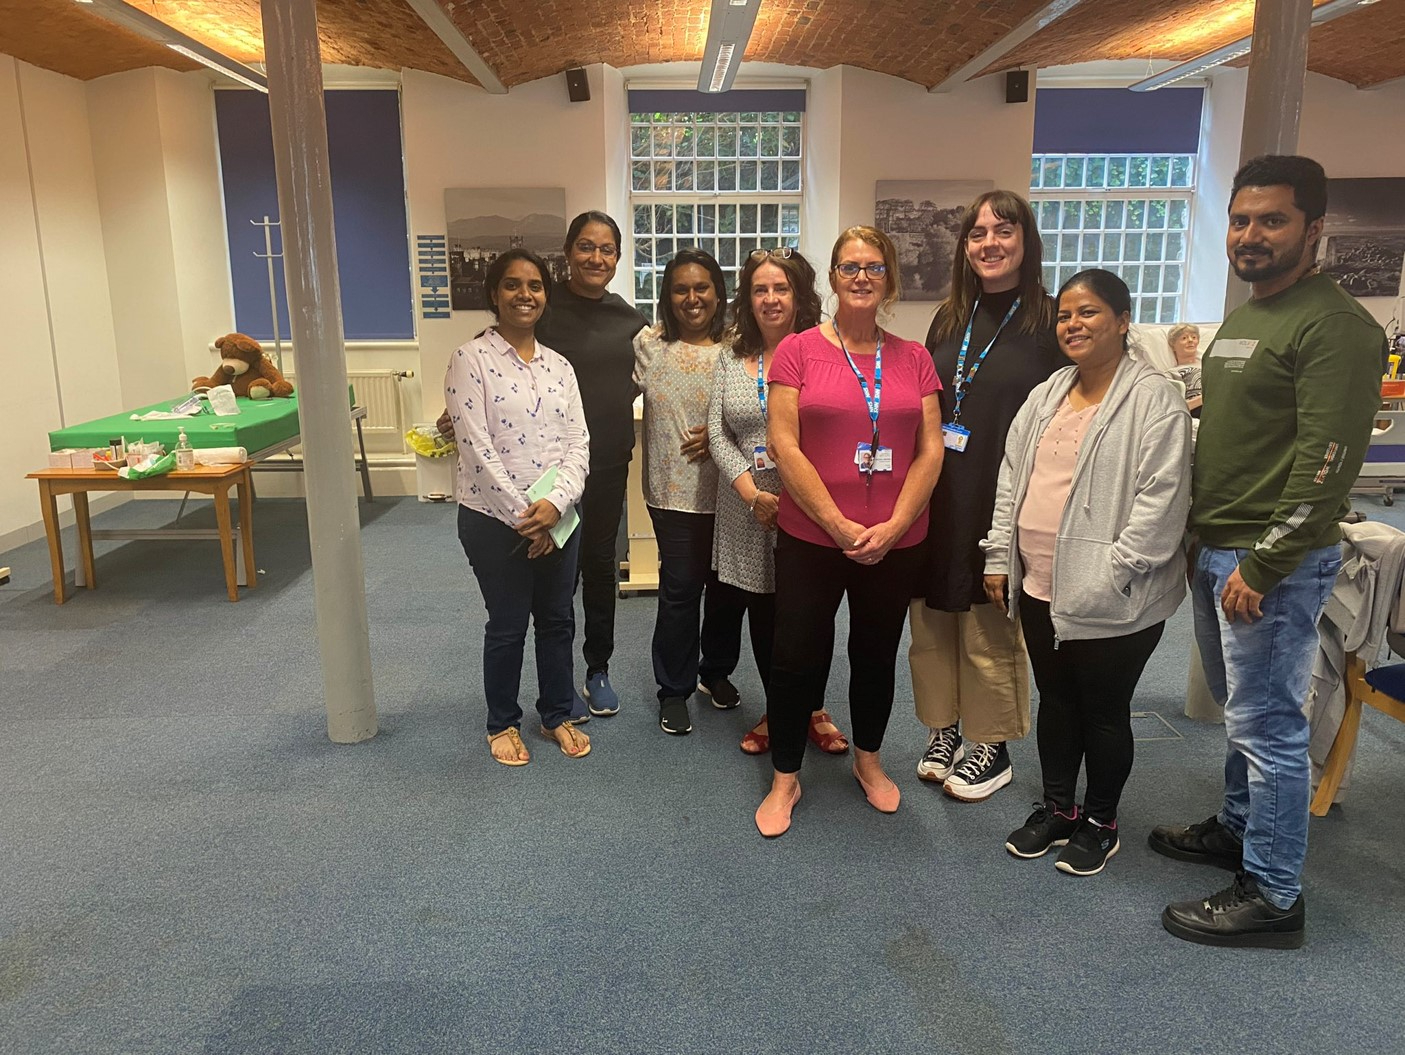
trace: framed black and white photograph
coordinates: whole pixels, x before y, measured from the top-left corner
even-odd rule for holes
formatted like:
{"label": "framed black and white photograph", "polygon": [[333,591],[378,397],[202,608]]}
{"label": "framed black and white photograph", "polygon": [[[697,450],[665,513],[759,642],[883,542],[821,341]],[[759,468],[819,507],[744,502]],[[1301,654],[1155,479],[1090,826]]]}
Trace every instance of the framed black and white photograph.
{"label": "framed black and white photograph", "polygon": [[1357,297],[1399,297],[1402,291],[1402,273],[1405,269],[1405,178],[1382,178],[1329,179],[1328,205],[1319,252],[1321,269],[1335,278],[1346,291]]}
{"label": "framed black and white photograph", "polygon": [[891,237],[897,247],[902,275],[904,301],[941,301],[950,291],[952,265],[964,209],[979,195],[995,188],[992,180],[933,180],[929,181],[878,181],[875,185],[875,225]]}
{"label": "framed black and white photograph", "polygon": [[511,248],[523,247],[541,256],[550,267],[552,281],[564,281],[567,276],[567,263],[563,248],[566,232],[564,188],[452,188],[444,190],[452,311],[488,309],[481,285],[489,266],[498,255]]}

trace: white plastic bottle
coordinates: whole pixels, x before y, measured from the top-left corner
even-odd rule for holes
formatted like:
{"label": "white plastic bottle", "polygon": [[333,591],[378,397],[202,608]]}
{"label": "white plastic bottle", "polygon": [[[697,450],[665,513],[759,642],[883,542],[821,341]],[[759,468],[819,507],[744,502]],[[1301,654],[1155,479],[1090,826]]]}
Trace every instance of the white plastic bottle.
{"label": "white plastic bottle", "polygon": [[179,427],[179,436],[175,452],[176,456],[176,469],[183,471],[193,470],[195,463],[195,453],[188,440],[183,427]]}

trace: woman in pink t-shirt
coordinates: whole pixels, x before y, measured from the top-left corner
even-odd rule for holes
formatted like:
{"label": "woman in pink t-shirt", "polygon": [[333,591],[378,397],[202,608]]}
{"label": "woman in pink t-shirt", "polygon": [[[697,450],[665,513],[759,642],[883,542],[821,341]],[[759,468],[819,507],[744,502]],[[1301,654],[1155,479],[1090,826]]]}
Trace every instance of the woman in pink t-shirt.
{"label": "woman in pink t-shirt", "polygon": [[853,773],[871,805],[885,814],[897,811],[901,793],[882,770],[879,753],[892,704],[896,657],[912,585],[921,571],[929,499],[942,462],[940,383],[924,346],[884,332],[876,315],[899,299],[901,286],[895,246],[883,232],[862,225],[845,230],[833,246],[829,275],[838,304],[832,321],[784,339],[777,349],[769,383],[768,446],[782,477],[776,556],[776,630],[767,708],[774,770],[772,788],[755,814],[756,826],[767,837],[785,833],[800,792],[799,777],[810,713],[821,705],[834,644],[834,616],[846,596],[849,610],[850,702],[855,760]]}

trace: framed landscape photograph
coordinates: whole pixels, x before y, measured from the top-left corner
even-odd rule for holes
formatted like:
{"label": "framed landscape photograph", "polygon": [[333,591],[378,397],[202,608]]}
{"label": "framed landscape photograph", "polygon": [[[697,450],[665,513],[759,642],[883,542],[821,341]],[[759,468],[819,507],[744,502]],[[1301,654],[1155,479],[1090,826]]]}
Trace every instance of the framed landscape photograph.
{"label": "framed landscape photograph", "polygon": [[994,182],[989,180],[936,180],[932,181],[878,181],[875,185],[875,225],[893,239],[898,251],[903,286],[902,301],[935,301],[944,300],[950,291],[952,265],[962,216],[966,207],[981,193],[994,189]]}
{"label": "framed landscape photograph", "polygon": [[1405,178],[1329,179],[1327,212],[1319,251],[1321,269],[1335,278],[1346,291],[1357,297],[1400,297],[1402,288],[1402,273],[1405,269]]}
{"label": "framed landscape photograph", "polygon": [[563,249],[566,231],[564,188],[451,188],[444,191],[452,311],[488,309],[481,287],[489,265],[503,252],[514,247],[523,247],[542,257],[551,269],[551,280],[562,281],[567,277],[567,264]]}

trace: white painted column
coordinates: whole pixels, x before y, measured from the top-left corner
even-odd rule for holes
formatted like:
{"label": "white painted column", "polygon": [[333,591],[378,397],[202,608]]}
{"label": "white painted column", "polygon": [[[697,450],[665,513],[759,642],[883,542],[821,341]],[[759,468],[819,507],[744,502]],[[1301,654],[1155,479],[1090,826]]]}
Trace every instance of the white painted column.
{"label": "white painted column", "polygon": [[314,0],[263,0],[262,13],[291,336],[297,352],[298,392],[317,621],[329,738],[337,743],[354,743],[374,736],[378,730],[369,649],[369,634],[354,460],[348,435],[349,403],[337,270],[322,75]]}
{"label": "white painted column", "polygon": [[[1240,152],[1240,164],[1263,154],[1292,154],[1296,152],[1307,68],[1308,39],[1311,26],[1312,0],[1257,0],[1256,4]],[[1226,297],[1226,314],[1249,298],[1249,286],[1237,279],[1230,282]]]}

